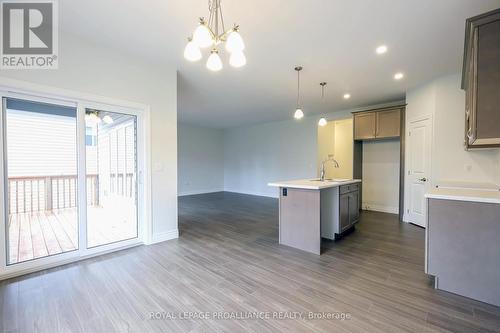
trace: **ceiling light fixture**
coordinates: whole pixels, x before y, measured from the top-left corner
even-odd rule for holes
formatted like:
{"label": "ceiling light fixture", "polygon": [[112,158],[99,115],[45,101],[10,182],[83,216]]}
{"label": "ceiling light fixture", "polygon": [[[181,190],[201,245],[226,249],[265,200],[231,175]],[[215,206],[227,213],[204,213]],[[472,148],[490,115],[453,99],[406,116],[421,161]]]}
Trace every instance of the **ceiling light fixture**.
{"label": "ceiling light fixture", "polygon": [[303,68],[300,66],[298,66],[294,68],[297,73],[297,99],[296,110],[294,114],[294,118],[299,120],[300,118],[301,120],[304,116],[304,114],[301,107],[300,106],[300,70],[301,72]]}
{"label": "ceiling light fixture", "polygon": [[395,80],[400,80],[404,78],[404,74],[400,72],[399,72],[395,74],[394,77]]}
{"label": "ceiling light fixture", "polygon": [[386,45],[381,45],[376,48],[376,53],[380,55],[386,53],[388,49]]}
{"label": "ceiling light fixture", "polygon": [[209,18],[206,22],[204,18],[200,18],[199,26],[195,30],[191,38],[188,38],[188,43],[185,48],[184,53],[184,57],[189,61],[195,62],[202,58],[201,49],[204,48],[212,47],[211,52],[206,64],[207,68],[213,71],[218,71],[222,69],[222,60],[220,59],[218,47],[220,44],[225,43],[225,48],[230,54],[229,64],[237,68],[246,65],[246,58],[243,52],[245,45],[239,31],[239,26],[235,25],[229,31],[225,29],[221,6],[221,0],[209,0]]}
{"label": "ceiling light fixture", "polygon": [[343,98],[347,100],[348,99],[350,99],[351,95],[348,93],[347,93],[343,95]]}
{"label": "ceiling light fixture", "polygon": [[320,118],[319,122],[318,123],[319,126],[323,127],[327,125],[327,120],[324,118]]}

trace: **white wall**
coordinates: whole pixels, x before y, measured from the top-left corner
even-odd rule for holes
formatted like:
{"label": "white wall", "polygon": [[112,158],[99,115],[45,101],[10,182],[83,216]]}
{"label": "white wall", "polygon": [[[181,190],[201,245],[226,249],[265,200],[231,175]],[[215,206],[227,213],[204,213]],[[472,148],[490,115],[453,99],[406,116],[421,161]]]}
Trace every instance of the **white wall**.
{"label": "white wall", "polygon": [[[454,74],[437,79],[408,91],[407,96],[407,104],[406,118],[407,124],[412,119],[428,115],[433,116],[432,163],[430,181],[432,186],[443,184],[455,184],[459,186],[500,186],[500,149],[464,151],[465,103],[465,92],[460,88],[461,74]],[[407,144],[406,149],[406,157],[411,153]]]}
{"label": "white wall", "polygon": [[[500,149],[465,151],[463,146],[465,121],[465,93],[460,87],[461,78],[460,73],[439,78],[433,81],[411,90],[407,93],[407,121],[425,115],[433,115],[432,167],[430,180],[433,186],[445,183],[463,183],[500,185]],[[406,155],[410,154],[408,145]]]}
{"label": "white wall", "polygon": [[[317,177],[318,173],[317,160],[317,122],[319,117],[305,117],[300,121],[288,120],[226,130],[224,140],[224,186],[226,191],[266,196],[278,197],[278,189],[267,186],[269,182],[274,181]],[[351,116],[349,111],[330,113],[327,118],[329,120],[345,118]]]}
{"label": "white wall", "polygon": [[178,127],[178,189],[179,195],[187,195],[223,191],[224,187],[224,134],[222,130],[179,124]]}
{"label": "white wall", "polygon": [[493,184],[500,186],[500,149],[465,151],[463,144],[464,140],[465,112],[465,92],[460,87],[461,75],[451,75],[435,81],[436,102],[434,122],[434,142],[432,175],[436,183],[451,182],[463,182]]}
{"label": "white wall", "polygon": [[152,175],[152,231],[154,240],[162,240],[177,236],[177,117],[176,68],[167,64],[163,68],[153,67],[135,57],[127,56],[99,46],[91,44],[76,37],[62,34],[60,38],[59,70],[1,70],[0,79],[11,78],[38,84],[106,97],[120,99],[149,105],[151,109],[151,155],[153,168]]}
{"label": "white wall", "polygon": [[400,140],[388,140],[386,141],[376,141],[372,142],[368,141],[363,142],[363,162],[362,167],[363,171],[362,196],[362,208],[368,210],[373,210],[397,214],[399,211],[399,187],[400,165]]}

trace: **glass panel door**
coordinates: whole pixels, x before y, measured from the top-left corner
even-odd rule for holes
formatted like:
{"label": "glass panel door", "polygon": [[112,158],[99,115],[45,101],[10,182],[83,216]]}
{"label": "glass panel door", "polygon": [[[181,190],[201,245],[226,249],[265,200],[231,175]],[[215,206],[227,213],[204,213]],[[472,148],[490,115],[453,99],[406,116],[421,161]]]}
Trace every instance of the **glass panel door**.
{"label": "glass panel door", "polygon": [[10,265],[79,249],[78,238],[78,216],[77,205],[78,201],[77,170],[77,108],[19,99],[7,98],[3,101],[4,109],[4,141],[6,212],[7,264]]}
{"label": "glass panel door", "polygon": [[86,128],[87,216],[87,248],[109,244],[138,237],[137,200],[137,161],[136,144],[137,122],[136,116],[125,114],[91,109],[87,109],[85,118]]}

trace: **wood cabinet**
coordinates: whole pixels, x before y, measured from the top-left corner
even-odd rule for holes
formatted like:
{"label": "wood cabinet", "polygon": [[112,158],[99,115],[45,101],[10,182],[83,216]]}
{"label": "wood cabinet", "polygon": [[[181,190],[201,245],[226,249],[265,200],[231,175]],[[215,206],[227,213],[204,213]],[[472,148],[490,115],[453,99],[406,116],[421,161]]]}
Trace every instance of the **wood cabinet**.
{"label": "wood cabinet", "polygon": [[387,138],[398,137],[400,136],[401,120],[401,113],[400,109],[391,110],[383,111],[376,112],[376,130],[375,134],[376,138]]}
{"label": "wood cabinet", "polygon": [[354,140],[367,140],[393,138],[400,137],[401,131],[401,116],[402,108],[394,108],[392,109],[386,109],[371,111],[354,113]]}
{"label": "wood cabinet", "polygon": [[362,140],[375,138],[376,132],[376,112],[364,112],[362,113],[356,113],[354,116],[354,140]]}
{"label": "wood cabinet", "polygon": [[500,9],[468,19],[466,25],[464,60],[462,76],[462,87],[466,92],[465,129],[465,148],[487,148],[500,147],[500,59]]}

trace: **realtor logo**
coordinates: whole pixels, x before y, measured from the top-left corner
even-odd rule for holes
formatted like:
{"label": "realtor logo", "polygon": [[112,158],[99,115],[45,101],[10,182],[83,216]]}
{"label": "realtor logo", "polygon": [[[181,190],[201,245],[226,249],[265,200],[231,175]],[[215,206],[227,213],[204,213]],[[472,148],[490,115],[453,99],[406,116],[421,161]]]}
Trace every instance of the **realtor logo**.
{"label": "realtor logo", "polygon": [[58,65],[58,28],[57,5],[56,0],[49,0],[41,1],[33,0],[29,1],[1,0],[1,7],[2,30],[1,35],[2,40],[1,51],[1,69],[56,69]]}

